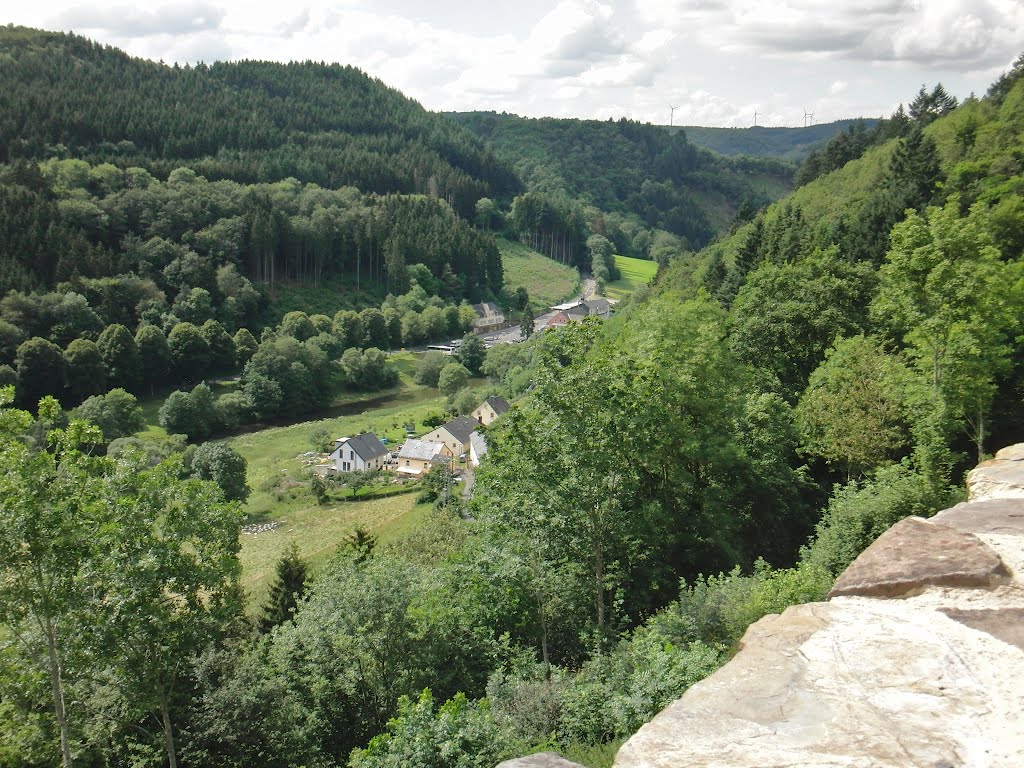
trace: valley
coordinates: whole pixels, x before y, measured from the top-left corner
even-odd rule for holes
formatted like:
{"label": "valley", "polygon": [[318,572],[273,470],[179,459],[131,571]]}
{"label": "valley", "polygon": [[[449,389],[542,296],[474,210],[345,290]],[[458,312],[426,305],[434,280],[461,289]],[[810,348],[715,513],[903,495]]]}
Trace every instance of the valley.
{"label": "valley", "polygon": [[[610,768],[622,743],[736,655],[751,624],[796,605],[822,602],[848,567],[882,535],[963,501],[965,472],[1024,435],[1024,58],[1019,58],[980,95],[957,96],[937,82],[910,93],[888,114],[796,129],[680,127],[674,100],[671,127],[629,118],[517,117],[485,101],[474,111],[434,111],[352,64],[244,60],[165,65],[79,35],[0,26],[0,466],[0,766],[143,768],[489,768],[506,759],[552,750],[589,768]],[[860,85],[849,78],[823,85],[834,98]]]}

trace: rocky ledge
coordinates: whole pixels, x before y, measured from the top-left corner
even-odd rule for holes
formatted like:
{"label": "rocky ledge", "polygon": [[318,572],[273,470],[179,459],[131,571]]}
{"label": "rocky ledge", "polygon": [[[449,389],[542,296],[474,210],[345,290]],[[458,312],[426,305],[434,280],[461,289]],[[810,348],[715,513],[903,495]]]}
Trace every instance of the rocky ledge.
{"label": "rocky ledge", "polygon": [[969,501],[926,519],[908,518],[889,529],[840,576],[826,602],[791,607],[782,614],[764,617],[749,628],[734,659],[662,712],[623,745],[615,761],[616,768],[764,768],[785,766],[863,768],[1016,768],[1024,764],[1024,444],[1005,449],[968,476]]}

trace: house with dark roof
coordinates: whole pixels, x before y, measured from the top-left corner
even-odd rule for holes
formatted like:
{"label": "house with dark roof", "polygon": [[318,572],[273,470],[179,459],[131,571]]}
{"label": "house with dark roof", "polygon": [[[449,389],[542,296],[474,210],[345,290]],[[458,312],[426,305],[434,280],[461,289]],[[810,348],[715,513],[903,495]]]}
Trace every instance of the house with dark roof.
{"label": "house with dark roof", "polygon": [[490,396],[469,415],[476,420],[479,425],[488,425],[505,413],[509,411],[510,407],[509,403],[501,396]]}
{"label": "house with dark roof", "polygon": [[586,308],[589,316],[595,316],[606,320],[610,314],[610,303],[608,299],[601,297],[595,297],[582,302]]}
{"label": "house with dark roof", "polygon": [[471,434],[479,425],[476,419],[469,416],[460,416],[420,438],[425,441],[441,443],[450,448],[456,457],[467,452]]}
{"label": "house with dark roof", "polygon": [[484,332],[498,329],[504,327],[506,323],[506,319],[504,314],[498,306],[492,302],[487,302],[473,305],[473,308],[477,315],[473,325],[474,332]]}
{"label": "house with dark roof", "polygon": [[405,441],[399,451],[397,473],[416,477],[426,473],[436,464],[451,461],[453,457],[453,451],[442,443],[409,438]]}
{"label": "house with dark roof", "polygon": [[589,311],[585,303],[581,302],[566,310],[565,313],[570,321],[578,321],[588,316]]}
{"label": "house with dark roof", "polygon": [[370,471],[382,469],[388,453],[387,449],[374,433],[368,432],[352,437],[337,438],[329,458],[336,471]]}

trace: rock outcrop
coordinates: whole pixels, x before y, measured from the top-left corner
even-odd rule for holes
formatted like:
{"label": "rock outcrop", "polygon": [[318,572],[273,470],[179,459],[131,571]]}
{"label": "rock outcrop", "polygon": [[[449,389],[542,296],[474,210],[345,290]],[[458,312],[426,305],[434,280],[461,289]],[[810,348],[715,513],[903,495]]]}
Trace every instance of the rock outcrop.
{"label": "rock outcrop", "polygon": [[927,519],[909,518],[894,526],[869,547],[837,581],[828,602],[790,607],[781,615],[767,616],[748,628],[736,657],[654,718],[621,747],[615,768],[765,768],[781,766],[863,768],[1015,768],[1024,765],[1024,445],[1007,448],[969,473],[969,501]]}

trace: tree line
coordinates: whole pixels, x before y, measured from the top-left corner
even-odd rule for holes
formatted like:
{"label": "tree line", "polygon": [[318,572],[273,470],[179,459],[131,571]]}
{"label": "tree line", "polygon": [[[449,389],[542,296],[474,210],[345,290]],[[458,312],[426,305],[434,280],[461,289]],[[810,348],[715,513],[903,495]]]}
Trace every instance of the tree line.
{"label": "tree line", "polygon": [[353,67],[310,62],[277,63],[250,61],[179,67],[133,58],[116,49],[74,35],[7,26],[0,33],[0,114],[0,160],[42,159],[61,149],[90,162],[142,167],[161,179],[185,163],[210,179],[230,179],[240,183],[274,182],[290,177],[329,188],[354,186],[368,193],[431,194],[450,201],[463,216],[470,216],[476,199],[485,195],[505,195],[518,189],[514,175],[473,135]]}

